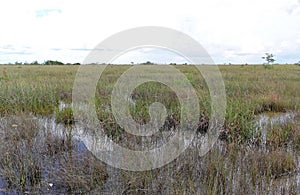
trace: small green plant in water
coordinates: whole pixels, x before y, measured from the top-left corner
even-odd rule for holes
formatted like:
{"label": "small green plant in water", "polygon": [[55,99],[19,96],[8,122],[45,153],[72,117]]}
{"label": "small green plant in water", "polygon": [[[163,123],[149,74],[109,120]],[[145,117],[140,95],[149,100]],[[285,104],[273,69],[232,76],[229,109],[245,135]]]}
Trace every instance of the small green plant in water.
{"label": "small green plant in water", "polygon": [[74,121],[73,112],[72,108],[66,107],[68,108],[64,108],[60,110],[56,110],[56,122],[58,123],[62,123],[67,125],[70,124],[74,124]]}

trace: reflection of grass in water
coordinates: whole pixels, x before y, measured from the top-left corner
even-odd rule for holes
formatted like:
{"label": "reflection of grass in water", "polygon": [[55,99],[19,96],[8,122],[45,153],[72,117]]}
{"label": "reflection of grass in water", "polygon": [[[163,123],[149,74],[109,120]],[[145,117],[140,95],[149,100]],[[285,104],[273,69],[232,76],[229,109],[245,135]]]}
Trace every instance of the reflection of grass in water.
{"label": "reflection of grass in water", "polygon": [[[251,141],[255,132],[253,125],[255,114],[268,111],[273,112],[291,110],[300,111],[299,66],[276,66],[272,69],[265,69],[261,66],[221,66],[220,70],[224,78],[227,96],[226,120],[223,129],[226,142],[221,142],[222,147],[216,147],[204,157],[200,158],[195,148],[191,148],[173,162],[159,169],[140,173],[115,170],[119,182],[111,181],[116,187],[105,188],[121,193],[145,193],[149,194],[164,193],[189,193],[193,194],[198,193],[255,193],[276,192],[281,189],[291,192],[299,187],[292,178],[293,171],[297,171],[297,162],[293,162],[293,157],[297,156],[300,146],[300,132],[298,124],[289,124],[274,126],[267,134],[268,151],[258,147]],[[59,101],[71,102],[72,87],[78,66],[24,66],[20,68],[13,66],[6,66],[5,74],[7,78],[5,82],[0,81],[0,114],[9,120],[1,125],[1,133],[5,135],[1,139],[1,143],[0,173],[8,182],[8,187],[19,190],[38,191],[51,181],[57,189],[66,192],[86,192],[100,185],[100,191],[104,184],[113,178],[111,173],[106,173],[107,166],[97,160],[87,152],[82,157],[76,151],[76,143],[72,136],[61,138],[51,134],[46,134],[42,140],[37,134],[42,128],[33,120],[27,120],[29,112],[38,115],[51,116],[55,111],[58,122],[67,123],[71,122],[72,116],[72,110],[68,108],[58,110]],[[174,93],[165,86],[154,82],[142,85],[135,89],[132,98],[135,104],[130,107],[131,114],[136,121],[143,123],[149,121],[148,107],[152,102],[159,101],[165,105],[169,115],[167,121],[162,129],[166,131],[179,124],[179,103]],[[110,109],[110,94],[117,79],[130,66],[109,66],[98,84],[95,98],[97,113],[105,132],[116,141],[125,146],[127,142],[140,140],[124,134],[123,130],[115,122]],[[202,116],[199,120],[199,133],[205,133],[210,115],[210,103],[209,92],[204,80],[195,68],[187,66],[174,66],[186,75],[197,92]],[[291,178],[289,186],[275,186],[273,181],[278,180],[285,175]],[[292,150],[287,152],[287,146],[292,143]],[[47,178],[45,174],[46,167],[52,167],[47,174]],[[12,118],[7,114],[15,114],[18,118]],[[59,164],[58,168],[52,164]],[[3,72],[4,65],[0,70]]]}
{"label": "reflection of grass in water", "polygon": [[[264,186],[269,186],[272,193],[280,188],[271,182],[286,176],[292,176],[297,169],[293,157],[298,154],[291,151],[287,152],[285,147],[281,146],[268,151],[264,151],[254,147],[250,150],[248,146],[233,143],[219,142],[205,157],[199,158],[197,148],[190,148],[173,162],[159,169],[143,172],[132,172],[113,169],[113,173],[106,173],[107,166],[97,160],[88,152],[78,148],[74,139],[70,136],[68,128],[59,130],[66,136],[58,137],[52,132],[43,129],[44,124],[37,123],[38,120],[26,115],[21,115],[8,118],[1,121],[1,127],[3,134],[1,142],[5,141],[6,145],[1,146],[2,154],[0,160],[0,175],[9,181],[8,189],[16,189],[22,191],[28,190],[32,192],[42,190],[43,185],[49,188],[49,183],[53,184],[52,192],[86,192],[96,188],[101,191],[105,191],[104,184],[113,178],[118,179],[112,182],[116,186],[106,189],[118,193],[148,192],[147,194],[160,193],[223,193],[227,192],[236,193],[246,192],[250,193],[265,192]],[[13,132],[9,127],[14,127]],[[45,132],[41,135],[37,132]],[[125,143],[129,140],[121,140]],[[290,182],[296,182],[292,178]],[[288,190],[286,186],[280,186]],[[111,176],[117,173],[116,177]]]}
{"label": "reflection of grass in water", "polygon": [[96,186],[103,186],[107,176],[104,165],[87,152],[81,154],[76,151],[77,147],[68,135],[68,129],[64,129],[65,132],[63,137],[58,137],[45,129],[44,124],[40,124],[37,119],[27,115],[20,115],[9,117],[5,120],[1,120],[1,131],[2,135],[1,146],[0,167],[0,176],[7,181],[7,191],[16,190],[20,193],[27,191],[34,193],[49,193],[46,188],[53,188],[54,193],[61,191],[66,192],[75,190],[80,191],[87,191]]}

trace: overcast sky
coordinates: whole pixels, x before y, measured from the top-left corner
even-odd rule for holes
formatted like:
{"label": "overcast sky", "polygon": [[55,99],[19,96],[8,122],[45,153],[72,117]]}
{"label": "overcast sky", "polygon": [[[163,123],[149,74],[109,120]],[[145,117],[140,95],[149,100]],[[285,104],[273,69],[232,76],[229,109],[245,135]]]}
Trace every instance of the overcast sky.
{"label": "overcast sky", "polygon": [[[90,50],[107,37],[123,30],[141,26],[161,26],[175,29],[184,32],[199,42],[208,52],[216,63],[263,63],[262,57],[265,52],[273,53],[278,63],[294,63],[300,61],[300,0],[187,0],[183,1],[171,0],[117,0],[96,0],[92,1],[88,0],[81,1],[69,0],[25,0],[2,0],[0,4],[0,63],[13,63],[17,61],[30,62],[37,60],[41,62],[48,59],[66,62],[82,62]],[[172,53],[161,50],[149,49],[145,48],[128,53],[115,61],[119,63],[142,62],[147,60],[160,63],[183,62],[181,58]]]}

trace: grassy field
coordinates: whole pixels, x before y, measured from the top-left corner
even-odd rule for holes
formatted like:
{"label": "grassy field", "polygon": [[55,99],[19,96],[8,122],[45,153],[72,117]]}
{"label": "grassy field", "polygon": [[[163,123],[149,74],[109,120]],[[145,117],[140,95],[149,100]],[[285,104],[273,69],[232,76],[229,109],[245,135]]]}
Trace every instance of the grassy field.
{"label": "grassy field", "polygon": [[[296,179],[291,179],[300,172],[298,161],[300,145],[300,114],[296,114],[295,119],[291,122],[274,125],[269,127],[264,144],[254,122],[259,115],[265,113],[269,115],[289,112],[300,113],[300,66],[292,65],[275,65],[270,68],[266,68],[258,65],[248,66],[237,65],[233,66],[219,66],[225,84],[227,103],[225,122],[222,133],[216,147],[201,159],[197,153],[197,147],[191,147],[173,162],[159,169],[143,172],[131,172],[111,168],[98,160],[87,152],[82,156],[75,152],[78,148],[72,139],[72,110],[68,108],[58,109],[62,102],[67,104],[72,102],[72,88],[78,66],[8,66],[2,65],[0,69],[0,111],[1,119],[0,123],[1,137],[0,176],[3,180],[2,191],[17,192],[57,192],[82,193],[96,189],[102,192],[114,190],[115,193],[145,194],[162,193],[172,194],[197,193],[211,194],[228,193],[300,193],[300,187]],[[116,123],[110,109],[110,97],[113,87],[119,76],[132,66],[108,66],[98,83],[95,101],[97,109],[97,113],[103,129],[115,142],[132,147],[128,141],[138,141],[139,139],[128,136]],[[170,130],[172,121],[175,125],[179,120],[179,102],[175,94],[170,88],[158,83],[150,82],[137,87],[132,96],[137,105],[130,109],[134,119],[142,123],[149,121],[148,106],[155,101],[161,102],[166,106],[168,115],[166,124],[162,130]],[[210,101],[209,92],[204,79],[194,66],[173,66],[183,72],[195,89],[199,98],[201,115],[199,119],[199,128],[205,132],[210,116]],[[44,119],[55,119],[57,127],[64,130],[64,138],[59,138],[45,130],[45,126],[33,118]],[[286,185],[284,178],[291,178],[290,182]],[[40,130],[45,133],[40,137]],[[111,176],[117,174],[117,179]]]}

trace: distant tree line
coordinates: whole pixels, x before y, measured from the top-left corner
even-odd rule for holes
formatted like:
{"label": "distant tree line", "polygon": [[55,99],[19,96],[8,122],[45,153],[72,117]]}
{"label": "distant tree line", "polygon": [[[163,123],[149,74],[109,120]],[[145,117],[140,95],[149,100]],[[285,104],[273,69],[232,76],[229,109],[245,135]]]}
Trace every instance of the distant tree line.
{"label": "distant tree line", "polygon": [[[42,63],[37,62],[39,61],[34,61],[30,63],[26,62],[18,62],[18,61],[13,64],[16,65],[80,65],[80,63],[65,63],[55,60],[49,60],[45,61]],[[9,64],[11,64],[10,62]]]}
{"label": "distant tree line", "polygon": [[[15,62],[14,65],[82,65],[79,63],[65,63],[55,60],[47,60],[42,63],[37,62],[39,61],[34,61],[30,63],[26,62]],[[263,63],[264,67],[266,68],[270,68],[272,64],[277,60],[274,59],[274,55],[271,53],[265,53],[265,56],[262,57],[263,61],[264,59],[266,63]],[[131,65],[137,64],[138,65],[152,65],[157,64],[157,63],[149,61],[145,61],[147,62],[139,63],[130,62]],[[171,65],[188,65],[187,63],[179,64],[172,62],[168,64]],[[300,66],[300,61],[299,61],[293,64]],[[91,63],[95,65],[100,64],[100,63]],[[243,66],[248,65],[248,63],[244,63],[246,64],[242,64]],[[101,63],[101,66],[102,65],[106,65],[106,63]],[[14,63],[7,63],[9,64],[8,65],[12,65]],[[228,65],[232,65],[234,64],[228,63]],[[227,63],[224,63],[224,65],[227,65]],[[7,65],[7,64],[3,64],[3,65]],[[108,63],[107,65],[109,65]]]}

